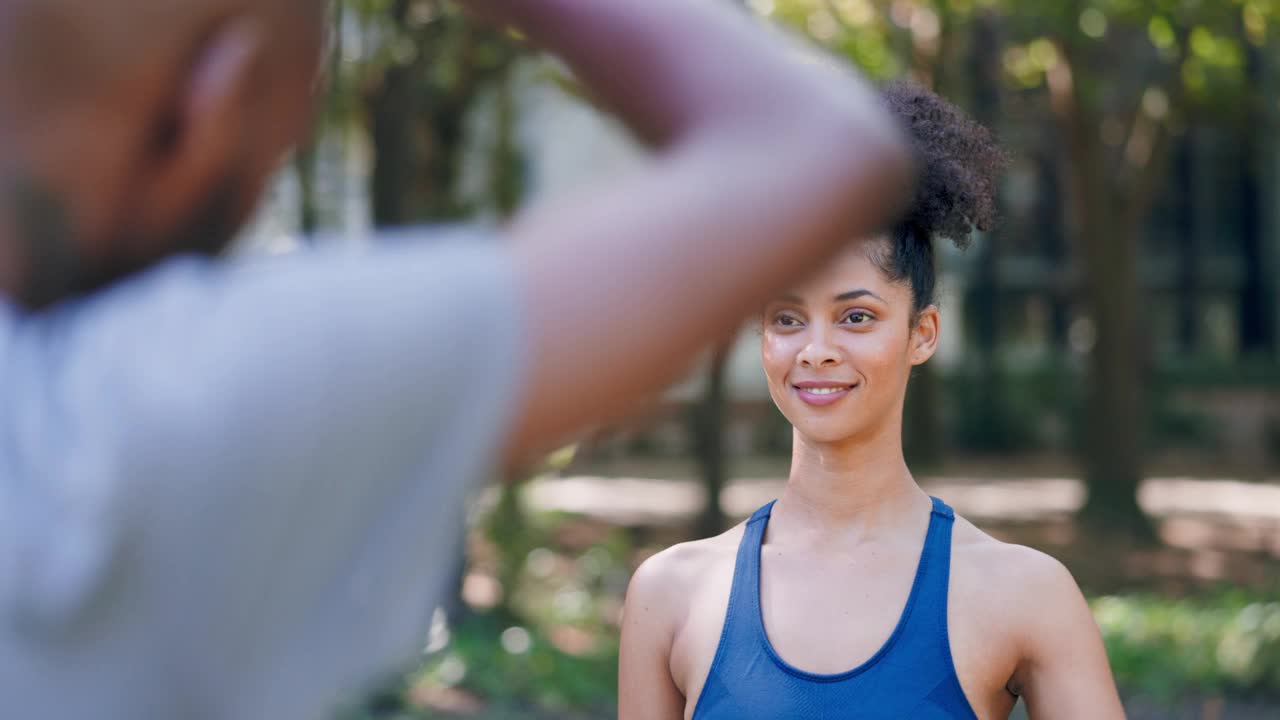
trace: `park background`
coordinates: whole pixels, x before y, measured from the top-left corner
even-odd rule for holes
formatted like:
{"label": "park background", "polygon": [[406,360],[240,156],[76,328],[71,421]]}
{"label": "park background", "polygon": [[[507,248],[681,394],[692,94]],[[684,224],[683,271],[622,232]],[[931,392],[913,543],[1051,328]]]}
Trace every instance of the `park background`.
{"label": "park background", "polygon": [[[905,436],[909,463],[924,485],[995,536],[1040,548],[1066,562],[1090,598],[1132,718],[1280,719],[1280,1],[1263,0],[749,0],[741,10],[807,40],[816,61],[847,62],[879,80],[908,76],[944,95],[996,132],[1013,159],[1000,193],[1002,221],[963,255],[940,244],[944,329],[943,350],[911,381]],[[425,645],[424,660],[371,699],[352,698],[349,719],[614,717],[618,622],[628,576],[645,557],[672,543],[717,533],[776,495],[788,466],[790,429],[768,400],[754,333],[746,327],[736,340],[709,351],[685,381],[617,426],[601,428],[502,489],[487,489],[475,502],[465,557],[454,558],[456,583]],[[313,140],[296,152],[238,250],[247,255],[293,252],[307,245],[377,241],[370,229],[423,224],[459,227],[480,242],[523,204],[568,193],[646,162],[645,152],[589,103],[564,68],[512,36],[475,25],[453,5],[432,0],[335,0],[321,119]],[[424,547],[424,564],[442,561]]]}

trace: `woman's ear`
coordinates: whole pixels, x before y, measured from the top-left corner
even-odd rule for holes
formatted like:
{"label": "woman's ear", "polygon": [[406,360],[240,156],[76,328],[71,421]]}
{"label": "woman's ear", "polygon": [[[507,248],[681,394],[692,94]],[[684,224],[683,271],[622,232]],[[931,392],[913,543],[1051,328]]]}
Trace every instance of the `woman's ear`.
{"label": "woman's ear", "polygon": [[936,352],[940,333],[940,314],[936,305],[929,305],[918,314],[912,330],[910,354],[910,359],[913,366],[921,365],[930,359]]}

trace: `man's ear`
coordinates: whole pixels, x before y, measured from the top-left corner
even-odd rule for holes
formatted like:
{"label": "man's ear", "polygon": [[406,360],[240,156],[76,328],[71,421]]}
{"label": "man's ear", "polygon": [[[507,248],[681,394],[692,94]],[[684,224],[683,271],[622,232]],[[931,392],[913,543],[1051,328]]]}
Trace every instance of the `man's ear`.
{"label": "man's ear", "polygon": [[204,39],[186,73],[182,75],[170,106],[162,110],[155,123],[142,173],[140,198],[146,199],[135,208],[134,229],[143,237],[163,236],[200,211],[212,194],[226,190],[221,187],[245,159],[253,129],[250,123],[256,71],[263,66],[267,39],[258,20],[246,16],[226,23]]}

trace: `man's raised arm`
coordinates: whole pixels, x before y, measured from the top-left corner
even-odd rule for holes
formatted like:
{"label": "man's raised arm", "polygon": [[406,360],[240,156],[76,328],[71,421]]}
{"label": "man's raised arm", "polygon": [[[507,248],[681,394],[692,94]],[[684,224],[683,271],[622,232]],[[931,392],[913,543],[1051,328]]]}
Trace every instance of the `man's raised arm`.
{"label": "man's raised arm", "polygon": [[531,362],[510,448],[515,459],[548,446],[585,424],[621,411],[638,398],[678,378],[690,355],[735,325],[750,308],[803,275],[843,243],[874,232],[892,220],[909,190],[910,162],[906,147],[872,89],[850,73],[807,59],[779,35],[767,33],[726,0],[469,0],[469,5],[516,28],[566,60],[590,92],[659,149],[654,162],[629,177],[524,213],[512,225]]}

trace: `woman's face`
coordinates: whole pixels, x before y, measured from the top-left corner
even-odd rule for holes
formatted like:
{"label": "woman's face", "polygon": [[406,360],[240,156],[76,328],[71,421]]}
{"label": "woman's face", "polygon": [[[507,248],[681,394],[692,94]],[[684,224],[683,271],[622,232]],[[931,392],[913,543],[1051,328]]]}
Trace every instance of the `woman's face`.
{"label": "woman's face", "polygon": [[772,399],[798,432],[811,442],[821,444],[839,443],[873,435],[892,422],[900,429],[903,402],[911,369],[929,359],[937,346],[939,314],[931,305],[914,318],[912,290],[907,284],[891,282],[866,253],[883,250],[883,240],[858,245],[840,255],[809,282],[767,304],[762,320],[762,359]]}

